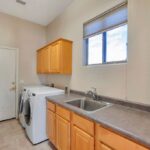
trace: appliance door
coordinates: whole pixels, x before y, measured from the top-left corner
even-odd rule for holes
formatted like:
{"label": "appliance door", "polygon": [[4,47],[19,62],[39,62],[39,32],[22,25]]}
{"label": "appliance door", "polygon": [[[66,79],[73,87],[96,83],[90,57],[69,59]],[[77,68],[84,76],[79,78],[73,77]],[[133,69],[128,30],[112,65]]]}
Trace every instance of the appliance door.
{"label": "appliance door", "polygon": [[18,109],[19,107],[18,112],[20,114],[24,113],[23,112],[23,107],[24,103],[23,94],[21,94],[19,98],[19,106]]}
{"label": "appliance door", "polygon": [[25,101],[24,106],[24,115],[25,121],[28,126],[30,126],[32,118],[31,111],[31,109],[30,98],[29,98]]}

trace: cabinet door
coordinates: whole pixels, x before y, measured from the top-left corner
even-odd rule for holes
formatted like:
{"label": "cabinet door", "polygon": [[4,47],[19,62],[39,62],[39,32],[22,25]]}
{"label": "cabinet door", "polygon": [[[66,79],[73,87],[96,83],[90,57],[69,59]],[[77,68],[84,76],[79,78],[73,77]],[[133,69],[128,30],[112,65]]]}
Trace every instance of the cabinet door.
{"label": "cabinet door", "polygon": [[50,69],[50,51],[49,47],[45,47],[47,48],[44,48],[41,50],[37,52],[37,72],[40,73],[49,73]]}
{"label": "cabinet door", "polygon": [[[96,127],[96,141],[100,143],[98,143],[99,146],[97,146],[97,144],[96,145],[98,148],[95,150],[101,150],[101,149],[103,150],[105,147],[105,150],[107,146],[113,149],[114,150],[149,150],[141,146],[136,144],[135,142],[131,141],[130,140],[125,138],[126,137],[122,137],[122,136],[115,133],[97,124]],[[105,143],[105,145],[101,145],[104,143]],[[103,146],[104,148],[102,149]]]}
{"label": "cabinet door", "polygon": [[[99,141],[97,141],[96,144],[96,146],[95,150],[121,150],[120,148],[118,149],[119,148],[115,149],[113,147],[113,149],[108,146],[104,144]],[[133,150],[148,150],[148,148],[146,148],[137,144],[134,148],[130,148]]]}
{"label": "cabinet door", "polygon": [[53,44],[50,46],[50,72],[53,73],[59,73],[60,71],[60,60],[61,50],[61,46],[60,42],[57,42]]}
{"label": "cabinet door", "polygon": [[135,150],[149,150],[149,149],[137,144]]}
{"label": "cabinet door", "polygon": [[113,150],[111,148],[104,144],[98,141],[96,144],[96,150]]}
{"label": "cabinet door", "polygon": [[37,73],[42,73],[42,50],[41,50],[37,52]]}
{"label": "cabinet door", "polygon": [[56,123],[55,120],[56,122],[55,117],[55,113],[51,112],[53,111],[47,110],[47,135],[50,141],[55,145],[56,139],[55,132],[56,134],[55,130],[56,131],[55,125],[56,127]]}
{"label": "cabinet door", "polygon": [[70,123],[66,120],[57,115],[56,116],[56,146],[58,150],[70,150]]}
{"label": "cabinet door", "polygon": [[81,150],[79,149],[84,150],[94,150],[94,138],[82,130],[75,126],[73,126],[72,133],[72,150]]}
{"label": "cabinet door", "polygon": [[42,69],[43,73],[49,73],[50,69],[50,60],[49,62],[50,58],[50,49],[51,48],[47,47],[43,49],[42,52]]}
{"label": "cabinet door", "polygon": [[61,60],[61,74],[71,74],[72,72],[72,42],[70,42],[62,40],[63,41],[60,41],[62,46],[60,47],[62,47]]}

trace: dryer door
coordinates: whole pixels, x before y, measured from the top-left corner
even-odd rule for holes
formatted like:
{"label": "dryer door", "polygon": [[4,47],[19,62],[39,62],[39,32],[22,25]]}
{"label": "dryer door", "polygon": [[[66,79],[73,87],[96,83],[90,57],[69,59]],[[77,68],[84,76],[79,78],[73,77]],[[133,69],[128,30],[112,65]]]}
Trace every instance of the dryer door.
{"label": "dryer door", "polygon": [[32,119],[31,114],[31,110],[30,99],[28,99],[25,101],[24,108],[24,115],[25,121],[28,126],[31,124],[31,117]]}
{"label": "dryer door", "polygon": [[19,98],[19,110],[18,108],[19,114],[22,114],[23,112],[23,104],[24,106],[23,102],[24,104],[23,94],[21,94]]}

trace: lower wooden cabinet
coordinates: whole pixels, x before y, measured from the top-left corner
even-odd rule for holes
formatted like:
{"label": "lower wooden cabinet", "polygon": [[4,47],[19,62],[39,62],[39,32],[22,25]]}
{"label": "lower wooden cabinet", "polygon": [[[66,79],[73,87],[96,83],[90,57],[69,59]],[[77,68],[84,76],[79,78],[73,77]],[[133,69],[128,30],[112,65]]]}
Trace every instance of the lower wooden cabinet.
{"label": "lower wooden cabinet", "polygon": [[[129,144],[129,146],[122,147],[121,149],[120,148],[118,145],[116,148],[112,148],[107,145],[103,143],[98,141],[99,142],[96,142],[95,150],[122,150],[126,149],[124,150],[150,150],[146,148],[137,144],[136,143],[133,148],[131,145],[131,148]],[[118,141],[114,142],[117,143],[117,142]]]}
{"label": "lower wooden cabinet", "polygon": [[72,129],[72,150],[94,150],[94,138],[82,130],[75,126],[73,126]]}
{"label": "lower wooden cabinet", "polygon": [[80,116],[75,113],[73,113],[66,109],[60,106],[54,104],[48,101],[47,106],[47,134],[49,139],[55,146],[58,150],[150,150],[122,136],[103,127],[99,124],[95,123],[92,121]]}
{"label": "lower wooden cabinet", "polygon": [[112,149],[106,145],[98,141],[96,143],[96,150],[114,150]]}
{"label": "lower wooden cabinet", "polygon": [[56,116],[56,146],[58,150],[70,150],[70,122],[57,115]]}
{"label": "lower wooden cabinet", "polygon": [[55,133],[56,129],[56,122],[55,113],[49,110],[47,110],[47,134],[50,141],[55,145],[56,141],[56,131]]}
{"label": "lower wooden cabinet", "polygon": [[96,133],[95,131],[96,135],[95,137],[96,143],[96,150],[149,150],[147,149],[146,148],[141,146],[136,143],[129,140],[113,132],[108,130],[105,128],[104,128],[98,124],[96,124]]}

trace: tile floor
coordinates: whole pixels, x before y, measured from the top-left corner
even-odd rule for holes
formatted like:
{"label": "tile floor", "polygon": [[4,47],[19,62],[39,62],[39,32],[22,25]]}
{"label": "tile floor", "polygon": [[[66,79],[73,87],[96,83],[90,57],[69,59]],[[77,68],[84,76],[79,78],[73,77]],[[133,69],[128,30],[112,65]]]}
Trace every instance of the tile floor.
{"label": "tile floor", "polygon": [[26,136],[24,131],[17,120],[13,119],[14,120],[3,121],[5,122],[0,122],[0,150],[52,150],[52,149],[49,142],[47,141],[37,145],[32,145]]}

